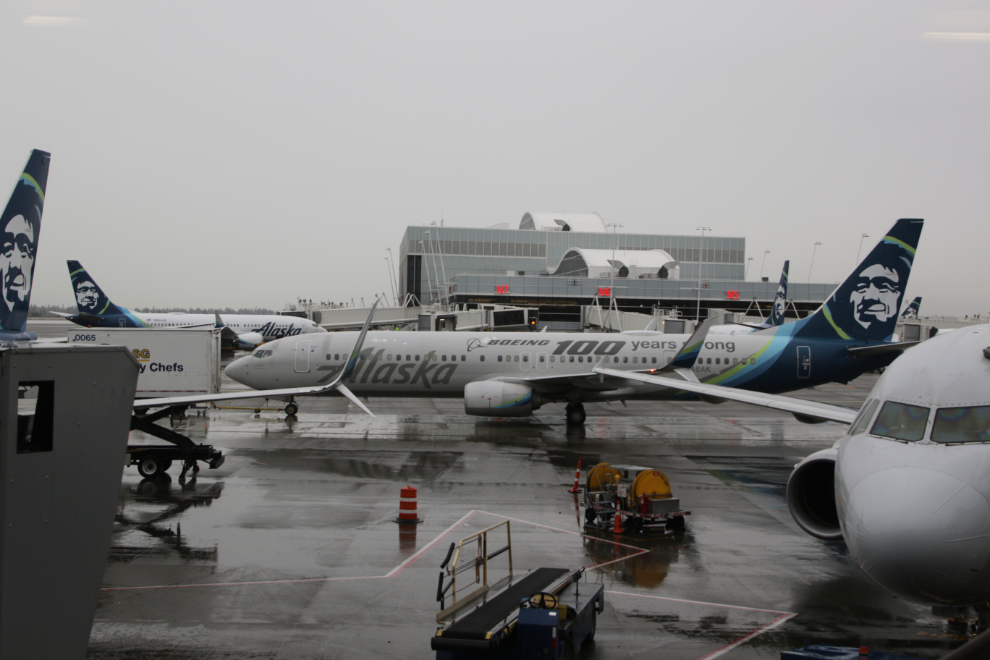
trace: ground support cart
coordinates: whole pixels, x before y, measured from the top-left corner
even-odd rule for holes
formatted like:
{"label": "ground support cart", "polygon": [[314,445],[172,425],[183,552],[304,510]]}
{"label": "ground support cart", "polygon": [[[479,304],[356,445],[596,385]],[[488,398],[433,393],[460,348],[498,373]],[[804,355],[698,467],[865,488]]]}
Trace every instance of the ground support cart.
{"label": "ground support cart", "polygon": [[145,477],[159,476],[165,473],[174,461],[192,466],[195,472],[199,470],[197,462],[202,460],[212,469],[220,467],[225,459],[222,452],[209,445],[197,444],[182,434],[154,423],[165,417],[179,419],[183,417],[187,406],[170,406],[151,413],[135,411],[131,419],[131,430],[138,430],[170,443],[166,445],[127,445],[128,465],[136,465],[141,475]]}
{"label": "ground support cart", "polygon": [[649,468],[601,463],[588,471],[584,496],[585,516],[585,527],[601,531],[632,534],[643,534],[652,533],[669,534],[685,528],[685,516],[690,515],[690,511],[682,510],[679,498],[673,498],[668,480],[662,472]]}
{"label": "ground support cart", "polygon": [[[581,644],[594,639],[598,615],[604,610],[604,587],[600,584],[581,584],[585,569],[539,568],[523,575],[513,575],[511,571],[511,543],[493,552],[488,552],[488,535],[502,526],[510,539],[508,520],[451,545],[440,574],[437,597],[443,609],[449,591],[453,603],[437,615],[438,628],[430,643],[438,660],[522,660],[533,659],[572,660]],[[508,576],[490,585],[488,561],[504,553],[508,553],[510,567]],[[458,596],[457,574],[473,570],[475,579],[466,585],[461,577],[461,592],[472,589],[467,595]],[[478,552],[474,558],[459,562],[461,551],[465,544],[473,545],[477,541]]]}

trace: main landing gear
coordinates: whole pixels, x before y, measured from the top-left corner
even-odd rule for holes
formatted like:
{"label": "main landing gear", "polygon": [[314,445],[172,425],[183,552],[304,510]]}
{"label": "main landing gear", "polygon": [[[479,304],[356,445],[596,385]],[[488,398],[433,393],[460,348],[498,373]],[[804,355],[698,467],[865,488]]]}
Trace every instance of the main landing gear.
{"label": "main landing gear", "polygon": [[298,411],[298,406],[295,402],[294,399],[290,399],[284,410],[287,416],[295,416]]}
{"label": "main landing gear", "polygon": [[580,426],[584,424],[586,419],[586,415],[583,403],[579,402],[573,402],[566,405],[565,412],[566,422],[568,426]]}

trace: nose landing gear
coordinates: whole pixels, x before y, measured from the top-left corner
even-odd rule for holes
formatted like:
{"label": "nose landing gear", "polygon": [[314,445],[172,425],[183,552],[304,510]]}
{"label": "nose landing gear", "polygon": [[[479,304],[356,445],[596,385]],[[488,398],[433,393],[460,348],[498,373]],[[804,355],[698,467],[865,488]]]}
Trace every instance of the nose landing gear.
{"label": "nose landing gear", "polygon": [[567,426],[580,426],[584,424],[586,419],[586,415],[583,403],[579,402],[573,402],[566,405],[565,410],[565,415]]}

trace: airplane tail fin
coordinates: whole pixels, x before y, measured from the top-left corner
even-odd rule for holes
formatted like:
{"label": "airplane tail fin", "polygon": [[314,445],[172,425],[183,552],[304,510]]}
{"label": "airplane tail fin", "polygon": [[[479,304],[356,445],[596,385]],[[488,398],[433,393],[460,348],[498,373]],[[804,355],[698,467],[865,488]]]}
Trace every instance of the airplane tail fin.
{"label": "airplane tail fin", "polygon": [[919,318],[920,306],[923,297],[918,296],[914,299],[903,312],[901,316],[901,320],[911,320]]}
{"label": "airplane tail fin", "polygon": [[900,219],[849,276],[814,314],[804,320],[796,332],[798,336],[867,341],[885,341],[890,339],[894,331],[913,264],[924,221],[920,219]]}
{"label": "airplane tail fin", "polygon": [[70,260],[67,263],[77,305],[77,309],[80,316],[90,315],[98,317],[123,314],[122,310],[113,304],[104,292],[78,261]]}
{"label": "airplane tail fin", "polygon": [[38,150],[33,150],[26,165],[17,182],[0,219],[3,235],[4,253],[12,256],[3,258],[0,275],[2,286],[3,299],[0,308],[0,326],[5,331],[24,332],[28,316],[36,257],[50,161],[50,153]]}
{"label": "airplane tail fin", "polygon": [[784,324],[786,307],[789,267],[789,260],[784,262],[782,273],[769,318],[769,325],[774,326],[779,326]]}

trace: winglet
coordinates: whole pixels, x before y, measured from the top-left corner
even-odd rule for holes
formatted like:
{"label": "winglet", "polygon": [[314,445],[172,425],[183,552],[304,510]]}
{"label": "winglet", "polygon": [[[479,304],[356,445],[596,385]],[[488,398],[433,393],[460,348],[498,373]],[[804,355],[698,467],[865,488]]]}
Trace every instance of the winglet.
{"label": "winglet", "polygon": [[671,362],[661,370],[671,370],[677,368],[691,369],[695,363],[706,338],[710,328],[714,321],[713,317],[709,317],[704,322],[699,325]]}
{"label": "winglet", "polygon": [[342,386],[347,383],[355,368],[365,339],[373,320],[375,311],[381,299],[376,299],[371,309],[348,360],[338,379],[333,385],[336,386]]}
{"label": "winglet", "polygon": [[660,317],[654,317],[647,325],[644,331],[654,332],[659,330]]}

